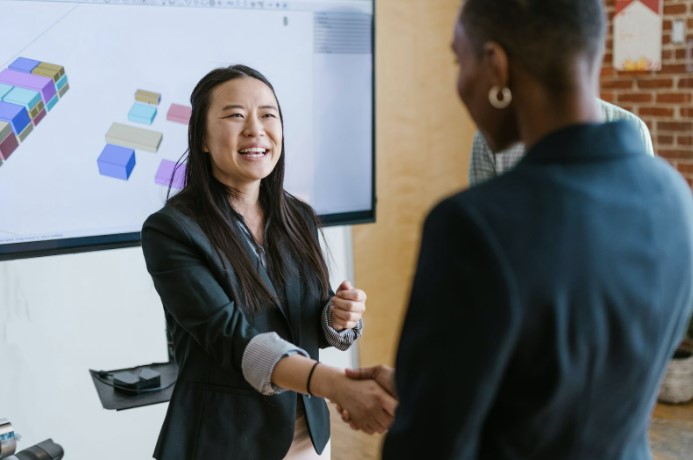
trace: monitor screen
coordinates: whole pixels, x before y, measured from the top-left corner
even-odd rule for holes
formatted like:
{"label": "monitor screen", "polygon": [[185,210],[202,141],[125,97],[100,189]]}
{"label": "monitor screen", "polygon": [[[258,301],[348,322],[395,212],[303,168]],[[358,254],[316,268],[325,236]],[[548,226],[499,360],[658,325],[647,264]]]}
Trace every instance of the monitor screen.
{"label": "monitor screen", "polygon": [[277,1],[225,0],[0,0],[0,260],[137,245],[144,218],[164,205],[170,183],[174,194],[181,186],[181,168],[174,173],[173,165],[186,153],[191,89],[212,68],[240,63],[261,71],[274,86],[283,111],[286,152],[286,190],[310,203],[326,225],[373,221],[374,217],[374,187],[373,0],[291,0]]}

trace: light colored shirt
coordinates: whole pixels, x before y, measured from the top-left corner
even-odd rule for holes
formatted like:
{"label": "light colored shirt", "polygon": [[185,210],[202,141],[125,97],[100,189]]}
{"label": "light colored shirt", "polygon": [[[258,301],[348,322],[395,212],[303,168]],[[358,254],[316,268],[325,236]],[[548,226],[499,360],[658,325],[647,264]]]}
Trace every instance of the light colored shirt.
{"label": "light colored shirt", "polygon": [[[286,391],[271,383],[271,376],[274,368],[281,359],[292,354],[298,354],[309,357],[308,353],[299,347],[283,339],[275,332],[260,333],[251,339],[243,353],[241,366],[244,377],[249,384],[259,392],[265,395],[273,395]],[[323,308],[321,316],[321,325],[323,334],[329,345],[343,351],[349,348],[362,334],[363,323],[360,318],[355,328],[338,331],[332,327],[332,303],[330,300]],[[259,263],[265,265],[265,258],[264,249],[256,243],[247,227],[239,222],[239,226],[258,259]]]}
{"label": "light colored shirt", "polygon": [[[515,166],[524,155],[525,149],[523,145],[518,143],[503,151],[494,153],[488,145],[481,133],[477,131],[474,136],[469,171],[469,185],[471,186],[501,174]],[[653,145],[649,131],[645,123],[635,115],[619,107],[599,99],[601,111],[605,121],[630,120],[638,124],[638,131],[649,154],[654,155]]]}

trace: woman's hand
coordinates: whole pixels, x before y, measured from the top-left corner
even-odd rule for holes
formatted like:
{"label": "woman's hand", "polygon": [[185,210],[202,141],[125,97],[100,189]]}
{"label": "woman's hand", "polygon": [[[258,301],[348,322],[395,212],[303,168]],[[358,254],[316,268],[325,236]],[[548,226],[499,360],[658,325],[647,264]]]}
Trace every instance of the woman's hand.
{"label": "woman's hand", "polygon": [[376,382],[364,375],[362,380],[351,378],[341,369],[322,363],[316,364],[314,360],[297,354],[293,354],[280,359],[273,369],[272,376],[272,382],[279,387],[326,398],[338,404],[342,409],[348,413],[349,423],[352,428],[362,430],[367,433],[382,433],[387,430],[393,421],[397,403],[396,399]]}
{"label": "woman's hand", "polygon": [[340,284],[335,295],[331,300],[332,306],[331,312],[332,318],[332,327],[338,331],[354,328],[362,316],[366,309],[365,305],[366,295],[364,291],[359,289],[354,288],[350,282],[345,280]]}

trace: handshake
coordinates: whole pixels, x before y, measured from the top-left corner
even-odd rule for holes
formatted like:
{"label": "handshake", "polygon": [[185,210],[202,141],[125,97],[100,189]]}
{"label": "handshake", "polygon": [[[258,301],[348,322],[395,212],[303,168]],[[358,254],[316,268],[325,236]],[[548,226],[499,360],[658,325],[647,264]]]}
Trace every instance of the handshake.
{"label": "handshake", "polygon": [[389,366],[379,365],[374,367],[355,369],[346,369],[343,378],[333,388],[331,401],[335,403],[343,421],[347,423],[355,430],[361,430],[369,434],[386,432],[394,420],[396,408],[398,404],[394,378],[395,370]]}

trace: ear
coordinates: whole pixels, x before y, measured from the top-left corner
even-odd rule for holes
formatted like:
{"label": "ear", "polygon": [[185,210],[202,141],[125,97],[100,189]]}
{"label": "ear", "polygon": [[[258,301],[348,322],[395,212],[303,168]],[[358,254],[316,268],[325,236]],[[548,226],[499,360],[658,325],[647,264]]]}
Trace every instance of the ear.
{"label": "ear", "polygon": [[491,41],[484,44],[483,57],[484,63],[487,69],[489,80],[492,85],[496,85],[502,88],[509,86],[510,74],[508,55],[504,48],[499,43]]}

